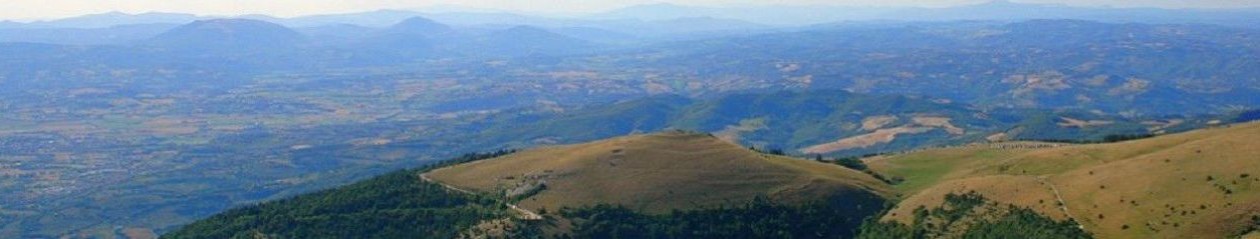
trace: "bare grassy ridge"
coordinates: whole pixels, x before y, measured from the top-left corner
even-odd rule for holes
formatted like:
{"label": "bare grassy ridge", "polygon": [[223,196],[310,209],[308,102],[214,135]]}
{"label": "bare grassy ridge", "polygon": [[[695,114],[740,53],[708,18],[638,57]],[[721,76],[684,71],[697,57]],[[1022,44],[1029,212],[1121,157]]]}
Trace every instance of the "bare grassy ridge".
{"label": "bare grassy ridge", "polygon": [[539,148],[502,157],[434,170],[427,175],[431,178],[454,186],[482,192],[500,194],[503,190],[544,180],[547,188],[519,202],[522,207],[536,211],[543,209],[555,210],[561,207],[576,207],[603,203],[618,204],[649,213],[662,213],[677,209],[740,205],[758,196],[768,196],[780,202],[800,202],[823,199],[840,193],[874,194],[886,197],[893,191],[869,175],[835,165],[758,153],[708,135],[671,132],[657,134],[628,136],[581,144]]}
{"label": "bare grassy ridge", "polygon": [[1260,214],[1260,122],[1117,143],[1082,145],[1045,148],[1009,148],[984,145],[959,148],[929,150],[902,155],[867,159],[872,169],[884,175],[903,177],[907,180],[895,188],[907,197],[884,219],[906,220],[911,210],[921,205],[939,206],[943,195],[952,192],[975,191],[997,201],[1028,207],[1057,219],[1072,218],[1100,238],[1222,238],[1236,235],[1252,223],[1251,216]]}

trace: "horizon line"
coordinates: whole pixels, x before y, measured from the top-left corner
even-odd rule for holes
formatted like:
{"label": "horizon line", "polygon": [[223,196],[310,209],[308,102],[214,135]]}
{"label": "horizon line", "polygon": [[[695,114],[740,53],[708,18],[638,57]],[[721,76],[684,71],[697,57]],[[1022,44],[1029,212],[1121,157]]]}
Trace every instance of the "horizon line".
{"label": "horizon line", "polygon": [[137,16],[149,14],[168,14],[189,15],[200,18],[238,18],[254,16],[281,19],[291,19],[307,17],[367,13],[389,11],[411,12],[423,14],[462,13],[509,14],[554,18],[580,18],[585,16],[616,11],[636,7],[664,5],[691,8],[724,9],[731,9],[765,7],[823,7],[846,8],[895,9],[944,9],[970,7],[994,4],[1010,4],[1047,7],[1058,7],[1103,10],[1148,9],[1179,11],[1260,11],[1260,6],[1252,7],[1164,7],[1152,6],[1132,7],[1107,5],[1095,6],[1085,6],[1056,3],[1034,3],[1005,0],[994,0],[977,3],[942,6],[891,6],[869,5],[821,4],[794,4],[772,3],[768,4],[710,5],[683,4],[663,2],[636,4],[602,10],[586,11],[525,11],[509,9],[473,7],[450,4],[438,4],[420,7],[402,8],[392,8],[388,7],[369,10],[353,10],[291,15],[273,14],[259,12],[236,14],[204,14],[188,12],[153,10],[138,11],[118,10],[111,10],[60,17],[36,18],[0,18],[0,22],[31,24],[99,15],[118,15]]}

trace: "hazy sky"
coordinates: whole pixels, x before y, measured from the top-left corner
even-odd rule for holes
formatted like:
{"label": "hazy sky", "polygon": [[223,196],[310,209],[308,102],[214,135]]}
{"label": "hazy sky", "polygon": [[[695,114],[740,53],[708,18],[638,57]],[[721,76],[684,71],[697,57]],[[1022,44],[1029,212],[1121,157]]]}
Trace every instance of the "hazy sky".
{"label": "hazy sky", "polygon": [[[769,1],[739,0],[445,0],[243,0],[0,0],[0,19],[28,20],[57,18],[112,11],[135,13],[156,11],[192,13],[202,15],[226,15],[265,14],[284,17],[325,13],[339,13],[386,9],[417,9],[441,5],[472,8],[497,9],[524,12],[573,13],[602,11],[637,4],[665,2],[686,5],[715,6],[764,5],[780,4],[785,5],[813,5],[818,4],[864,6],[910,6],[941,7],[985,2],[989,0],[787,0]],[[1260,7],[1260,0],[1014,0],[1018,2],[1051,3],[1084,6],[1148,7],[1181,8],[1227,8]]]}

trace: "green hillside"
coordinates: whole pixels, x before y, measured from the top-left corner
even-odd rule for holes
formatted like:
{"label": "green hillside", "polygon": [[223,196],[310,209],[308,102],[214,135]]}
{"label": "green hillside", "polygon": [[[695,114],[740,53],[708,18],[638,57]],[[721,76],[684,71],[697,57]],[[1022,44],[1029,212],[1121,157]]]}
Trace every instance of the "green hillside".
{"label": "green hillside", "polygon": [[1260,178],[1260,163],[1255,156],[1260,154],[1260,123],[1248,123],[1138,140],[1104,144],[1068,145],[1037,143],[987,144],[956,148],[929,150],[907,154],[865,159],[872,169],[881,174],[906,180],[893,187],[906,197],[883,218],[906,223],[912,221],[913,210],[920,206],[940,205],[944,194],[974,192],[997,201],[1029,208],[1055,219],[1077,221],[1088,231],[1102,238],[1222,238],[1251,232],[1258,224],[1252,219],[1260,215]]}
{"label": "green hillside", "polygon": [[[404,170],[330,190],[229,210],[162,236],[166,238],[386,238],[409,237],[432,238],[808,238],[842,238],[928,232],[935,229],[908,229],[897,224],[869,221],[884,212],[887,200],[895,198],[895,189],[869,174],[829,163],[765,154],[727,142],[712,135],[678,132],[626,136],[580,144],[538,148],[510,154],[471,155],[442,164],[414,170]],[[923,210],[923,221],[966,224],[955,233],[998,236],[1054,235],[1069,231],[1084,236],[1074,224],[1033,213],[1029,210],[962,196],[969,207]],[[992,220],[960,220],[958,215],[988,215]],[[1033,226],[1025,230],[1010,230],[1022,226]]]}
{"label": "green hillside", "polygon": [[[473,194],[466,194],[449,190],[445,186],[420,180],[419,173],[427,169],[402,170],[337,188],[230,210],[188,225],[176,231],[165,234],[162,238],[399,238],[403,237],[440,238],[452,238],[465,233],[466,229],[492,219],[507,217],[510,213],[496,198]],[[451,162],[467,162],[502,155],[496,153],[483,155],[468,155]]]}

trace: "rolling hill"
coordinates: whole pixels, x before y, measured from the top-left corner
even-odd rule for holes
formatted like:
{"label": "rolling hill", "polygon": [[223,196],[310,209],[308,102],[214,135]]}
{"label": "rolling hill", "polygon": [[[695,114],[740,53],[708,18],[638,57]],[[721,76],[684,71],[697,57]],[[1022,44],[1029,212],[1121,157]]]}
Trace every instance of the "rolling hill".
{"label": "rolling hill", "polygon": [[[579,144],[544,147],[521,151],[468,156],[416,170],[406,170],[326,191],[230,210],[164,235],[170,239],[257,235],[286,237],[314,235],[401,236],[408,235],[607,238],[784,237],[833,236],[867,238],[969,238],[975,236],[1011,238],[1218,238],[1254,233],[1260,213],[1260,180],[1253,174],[1260,172],[1256,142],[1260,142],[1260,123],[1243,123],[1137,140],[1100,144],[1075,144],[1032,142],[1002,142],[937,149],[863,159],[868,171],[859,171],[834,164],[760,153],[710,135],[675,131],[625,136]],[[353,219],[371,227],[352,226]],[[423,223],[413,225],[396,217]],[[876,218],[861,225],[861,218]]]}
{"label": "rolling hill", "polygon": [[522,152],[508,156],[438,169],[426,174],[430,178],[456,187],[484,193],[521,197],[520,206],[532,210],[585,207],[605,203],[625,206],[634,210],[658,213],[681,210],[738,205],[762,195],[781,202],[806,202],[830,197],[838,194],[868,202],[868,209],[876,207],[890,191],[883,183],[867,174],[835,165],[762,154],[708,135],[668,132],[657,134],[628,136],[574,145],[547,147]]}
{"label": "rolling hill", "polygon": [[211,20],[201,20],[180,26],[142,42],[143,46],[181,51],[188,51],[192,53],[210,54],[216,51],[246,52],[257,51],[274,51],[278,49],[292,49],[307,41],[306,37],[300,33],[280,25],[264,21],[241,19],[213,19]]}
{"label": "rolling hill", "polygon": [[570,236],[578,238],[687,238],[735,235],[741,237],[802,236],[851,237],[864,218],[879,214],[892,190],[868,174],[832,164],[760,153],[704,134],[666,132],[646,135],[634,135],[574,145],[547,147],[512,153],[475,154],[414,170],[403,170],[337,188],[230,210],[165,234],[162,238],[323,237],[458,237],[550,238]]}
{"label": "rolling hill", "polygon": [[1260,214],[1260,180],[1256,176],[1260,171],[1260,146],[1260,123],[1247,123],[1146,139],[1105,144],[1067,145],[1022,142],[978,145],[954,148],[929,150],[901,155],[865,159],[873,170],[883,175],[904,180],[893,187],[906,197],[883,219],[907,222],[917,207],[940,205],[944,194],[975,192],[996,201],[1030,208],[1050,217],[1062,220],[1071,219],[1099,238],[1221,238],[1249,232],[1256,224],[1255,217]]}
{"label": "rolling hill", "polygon": [[399,37],[415,37],[419,38],[428,37],[430,38],[439,36],[445,34],[449,34],[455,31],[452,27],[423,17],[411,17],[397,23],[381,31],[381,34]]}
{"label": "rolling hill", "polygon": [[365,55],[376,56],[383,56],[381,58],[396,57],[401,59],[419,57],[429,57],[440,52],[436,45],[443,39],[451,38],[457,32],[449,26],[421,17],[412,17],[397,23],[387,28],[375,31],[351,43],[350,49],[361,52]]}

